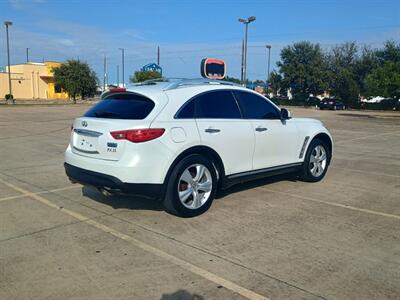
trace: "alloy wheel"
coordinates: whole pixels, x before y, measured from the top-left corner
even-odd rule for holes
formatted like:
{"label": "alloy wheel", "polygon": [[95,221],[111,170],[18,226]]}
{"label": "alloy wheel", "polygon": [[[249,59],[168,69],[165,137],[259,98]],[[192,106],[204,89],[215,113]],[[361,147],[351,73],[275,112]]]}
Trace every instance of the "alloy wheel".
{"label": "alloy wheel", "polygon": [[327,163],[327,157],[325,148],[321,145],[318,145],[312,150],[309,163],[309,169],[313,177],[318,177],[322,175],[326,167]]}
{"label": "alloy wheel", "polygon": [[209,198],[212,191],[212,177],[210,172],[207,167],[201,164],[194,164],[185,169],[180,178],[178,182],[178,192],[179,198],[182,204],[186,207],[190,209],[198,209],[206,203]]}

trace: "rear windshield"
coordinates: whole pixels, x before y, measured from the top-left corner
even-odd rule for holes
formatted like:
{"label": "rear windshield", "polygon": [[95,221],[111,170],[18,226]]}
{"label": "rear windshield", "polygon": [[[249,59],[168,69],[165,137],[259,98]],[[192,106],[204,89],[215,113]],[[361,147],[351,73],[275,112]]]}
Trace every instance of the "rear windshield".
{"label": "rear windshield", "polygon": [[86,117],[102,118],[115,119],[127,119],[138,120],[145,119],[150,113],[155,106],[154,102],[147,98],[143,96],[135,94],[113,94],[109,95],[94,106],[88,111],[83,115]]}

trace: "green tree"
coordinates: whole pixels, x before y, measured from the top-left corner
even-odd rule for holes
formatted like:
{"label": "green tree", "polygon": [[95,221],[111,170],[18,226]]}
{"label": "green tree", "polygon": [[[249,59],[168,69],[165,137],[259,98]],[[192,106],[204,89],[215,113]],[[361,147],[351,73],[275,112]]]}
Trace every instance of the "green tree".
{"label": "green tree", "polygon": [[69,97],[73,99],[74,103],[76,103],[76,98],[80,97],[84,99],[95,94],[97,86],[97,78],[94,71],[91,69],[87,63],[80,62],[79,60],[69,60],[63,64],[59,67],[53,69],[54,75],[55,85],[61,88],[69,94]]}
{"label": "green tree", "polygon": [[140,71],[135,71],[134,75],[130,76],[129,80],[133,83],[147,81],[145,80],[161,78],[161,73],[154,71],[146,71],[138,70]]}
{"label": "green tree", "polygon": [[326,56],[329,73],[329,89],[334,96],[338,97],[348,106],[353,106],[358,100],[360,89],[357,82],[356,69],[358,62],[358,49],[355,42],[348,42],[341,45],[334,47],[330,53]]}
{"label": "green tree", "polygon": [[275,96],[276,96],[281,92],[282,86],[282,76],[278,73],[275,71],[274,71],[270,73],[269,81],[270,87],[270,89],[274,95]]}
{"label": "green tree", "polygon": [[386,61],[383,65],[375,69],[367,76],[367,80],[368,94],[371,96],[381,96],[389,98],[400,98],[400,61],[395,62],[393,61]]}
{"label": "green tree", "polygon": [[379,61],[375,51],[368,47],[363,47],[361,53],[357,62],[354,68],[355,76],[359,90],[361,95],[366,96],[367,92],[366,78],[373,70],[379,66]]}
{"label": "green tree", "polygon": [[400,62],[400,43],[398,44],[397,44],[393,41],[387,41],[384,45],[384,49],[379,49],[376,51],[376,55],[381,65],[388,61],[396,62]]}
{"label": "green tree", "polygon": [[319,44],[313,44],[304,40],[303,42],[299,42],[287,47],[283,48],[281,52],[281,61],[277,63],[282,78],[282,86],[287,89],[291,89],[296,98],[307,98],[311,94],[318,94],[323,92],[327,88],[326,71],[324,56]]}
{"label": "green tree", "polygon": [[239,79],[232,77],[227,76],[222,80],[235,83],[239,84],[241,83],[240,79]]}
{"label": "green tree", "polygon": [[251,83],[256,84],[265,84],[265,81],[258,79],[256,80],[255,80]]}

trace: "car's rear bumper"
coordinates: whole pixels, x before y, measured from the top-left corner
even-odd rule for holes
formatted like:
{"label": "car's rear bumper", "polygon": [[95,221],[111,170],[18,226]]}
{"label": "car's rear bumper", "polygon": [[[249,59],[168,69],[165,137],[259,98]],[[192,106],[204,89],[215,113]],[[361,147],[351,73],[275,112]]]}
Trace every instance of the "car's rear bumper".
{"label": "car's rear bumper", "polygon": [[138,195],[145,196],[153,198],[161,198],[163,190],[163,184],[156,184],[134,183],[125,183],[115,177],[109,175],[96,172],[80,168],[67,163],[64,163],[65,170],[67,175],[71,181],[79,183],[83,185],[87,185],[103,189],[112,193],[118,193]]}

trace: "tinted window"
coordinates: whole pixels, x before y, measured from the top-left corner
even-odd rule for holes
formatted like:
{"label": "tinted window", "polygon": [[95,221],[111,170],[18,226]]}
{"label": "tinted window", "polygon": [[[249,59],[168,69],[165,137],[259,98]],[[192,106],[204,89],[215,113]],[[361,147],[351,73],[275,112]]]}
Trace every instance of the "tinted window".
{"label": "tinted window", "polygon": [[114,119],[129,119],[138,120],[143,119],[147,117],[154,107],[154,102],[147,98],[139,95],[131,94],[110,94],[106,99],[102,100],[85,113],[85,117],[105,118]]}
{"label": "tinted window", "polygon": [[237,97],[245,118],[250,119],[280,119],[280,113],[278,109],[268,101],[260,96],[252,93],[239,91],[235,91],[235,94]]}
{"label": "tinted window", "polygon": [[196,118],[207,118],[228,119],[241,118],[241,114],[238,107],[235,99],[230,91],[214,91],[212,92],[205,93],[196,97]]}
{"label": "tinted window", "polygon": [[175,118],[182,119],[194,118],[194,116],[195,100],[190,100],[189,102],[185,103],[181,109],[178,112]]}

